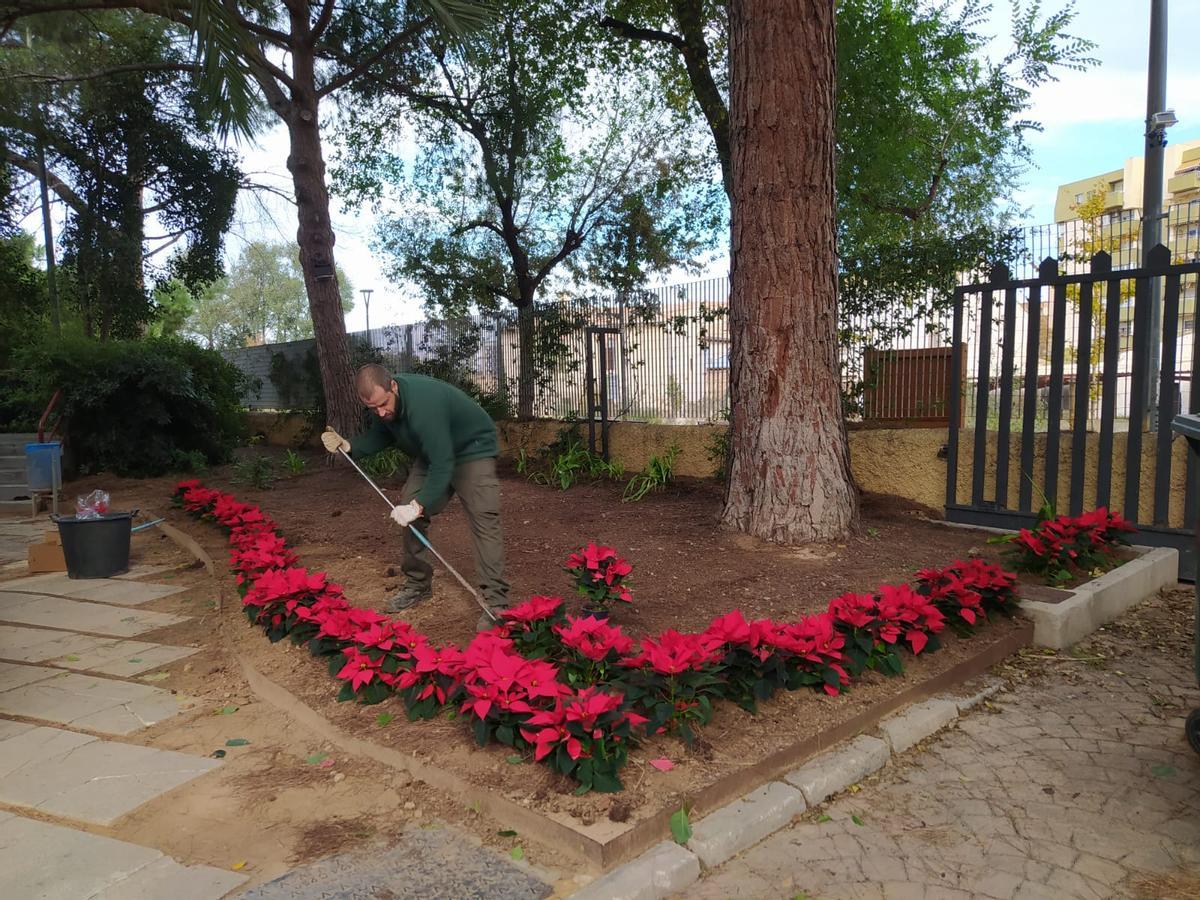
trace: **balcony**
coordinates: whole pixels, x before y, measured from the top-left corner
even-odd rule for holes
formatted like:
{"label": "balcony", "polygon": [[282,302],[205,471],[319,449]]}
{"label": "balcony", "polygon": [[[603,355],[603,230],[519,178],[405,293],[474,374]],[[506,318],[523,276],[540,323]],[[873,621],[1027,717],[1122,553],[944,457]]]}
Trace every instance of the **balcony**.
{"label": "balcony", "polygon": [[1106,210],[1115,209],[1120,209],[1124,207],[1124,192],[1121,188],[1120,190],[1110,190],[1105,193],[1104,202]]}
{"label": "balcony", "polygon": [[1167,188],[1169,192],[1175,195],[1191,191],[1200,190],[1200,171],[1193,171],[1171,177],[1167,183]]}
{"label": "balcony", "polygon": [[1196,162],[1200,162],[1200,146],[1197,146],[1184,151],[1181,158],[1181,165],[1185,165]]}

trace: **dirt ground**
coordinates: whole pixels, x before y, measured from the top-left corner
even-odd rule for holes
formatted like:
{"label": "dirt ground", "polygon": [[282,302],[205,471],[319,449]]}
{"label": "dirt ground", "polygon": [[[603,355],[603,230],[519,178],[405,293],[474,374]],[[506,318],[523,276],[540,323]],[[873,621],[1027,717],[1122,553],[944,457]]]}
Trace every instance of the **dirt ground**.
{"label": "dirt ground", "polygon": [[[864,498],[862,533],[842,543],[787,550],[719,529],[720,492],[712,482],[689,482],[637,504],[621,504],[619,484],[583,485],[562,493],[504,472],[502,484],[506,544],[514,601],[539,593],[565,594],[570,585],[560,566],[570,552],[589,539],[613,545],[633,563],[636,604],[617,610],[617,620],[633,636],[666,628],[697,629],[736,606],[748,617],[792,618],[822,609],[837,594],[910,579],[917,569],[970,555],[998,558],[986,534],[934,524],[928,511],[880,497]],[[221,661],[212,665],[201,686],[214,704],[251,702],[233,659],[239,656],[346,732],[409,753],[543,813],[568,817],[601,839],[674,804],[706,784],[741,769],[775,749],[847,719],[916,680],[935,675],[1010,632],[1011,623],[997,621],[968,642],[947,634],[943,651],[908,660],[906,676],[891,680],[869,674],[838,699],[807,691],[777,696],[754,716],[724,703],[691,751],[671,737],[654,738],[633,753],[624,774],[627,790],[617,795],[573,796],[573,783],[500,747],[477,748],[460,720],[409,723],[398,700],[368,708],[334,702],[337,690],[323,663],[286,643],[272,645],[246,623],[225,575],[226,604],[218,613]],[[203,481],[260,505],[275,519],[308,568],[326,570],[356,604],[377,607],[399,586],[399,539],[383,504],[348,466],[329,468],[313,457],[306,474],[280,479],[269,492],[230,483],[228,471],[208,472]],[[112,492],[115,508],[137,506],[163,514],[201,541],[221,567],[227,553],[223,533],[167,507],[174,478],[131,481],[102,477],[71,485],[79,494],[99,485]],[[478,609],[449,575],[437,573],[434,599],[412,610],[407,618],[437,641],[467,642],[473,634]],[[300,806],[313,790],[289,786],[296,772],[323,782],[302,760],[315,749],[278,740],[269,776],[247,773],[240,792],[248,798],[293,797]],[[435,522],[430,538],[447,558],[471,577],[470,536],[461,506],[453,503]],[[425,794],[418,811],[470,821],[473,816],[454,800],[406,783],[405,790]],[[331,835],[349,839],[374,827],[368,814],[363,826],[320,825]],[[647,763],[663,755],[677,764],[672,772],[659,772]],[[496,842],[494,823],[474,822],[476,834]],[[286,853],[302,856],[304,843],[293,834]],[[380,712],[395,716],[385,727],[376,722]]]}

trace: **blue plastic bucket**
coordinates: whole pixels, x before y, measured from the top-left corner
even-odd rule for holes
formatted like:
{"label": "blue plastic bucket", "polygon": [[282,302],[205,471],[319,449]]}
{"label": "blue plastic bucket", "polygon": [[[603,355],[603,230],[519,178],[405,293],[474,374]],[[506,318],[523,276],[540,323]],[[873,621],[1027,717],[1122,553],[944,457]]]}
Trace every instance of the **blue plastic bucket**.
{"label": "blue plastic bucket", "polygon": [[27,484],[31,491],[47,491],[60,488],[62,484],[62,473],[61,468],[62,446],[60,441],[42,443],[26,443],[25,448],[27,467]]}

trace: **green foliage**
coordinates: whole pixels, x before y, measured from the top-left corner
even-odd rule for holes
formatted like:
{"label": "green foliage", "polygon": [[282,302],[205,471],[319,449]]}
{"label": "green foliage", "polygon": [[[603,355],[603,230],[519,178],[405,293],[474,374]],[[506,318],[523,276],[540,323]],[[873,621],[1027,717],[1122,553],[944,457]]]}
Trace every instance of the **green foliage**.
{"label": "green foliage", "polygon": [[272,489],[277,478],[277,474],[273,460],[266,456],[257,455],[238,461],[233,468],[233,475],[231,479],[233,483],[246,485],[259,490],[268,490]]}
{"label": "green foliage", "polygon": [[727,426],[720,431],[715,433],[710,439],[705,448],[707,457],[714,466],[714,479],[723,482],[728,478],[729,464],[730,436],[730,428]]}
{"label": "green foliage", "polygon": [[638,502],[650,493],[661,490],[673,481],[675,461],[680,451],[678,445],[672,444],[663,456],[652,455],[644,470],[634,475],[627,485],[622,497],[622,502]]}
{"label": "green foliage", "polygon": [[531,456],[522,449],[517,456],[517,471],[535,483],[554,486],[564,491],[583,480],[619,480],[624,470],[617,460],[606,461],[601,455],[592,452],[584,446],[578,432],[578,425],[569,421],[559,432],[554,442]]}
{"label": "green foliage", "polygon": [[48,306],[45,274],[33,265],[35,248],[33,237],[18,231],[5,237],[4,228],[0,228],[0,302],[0,368],[6,365],[10,355],[15,348],[38,338],[48,327]]}
{"label": "green foliage", "polygon": [[177,448],[172,455],[172,470],[200,475],[207,473],[209,466],[208,460],[202,451],[194,450],[184,451]]}
{"label": "green foliage", "polygon": [[[230,223],[240,178],[235,154],[218,146],[205,117],[197,114],[195,78],[186,68],[188,50],[171,22],[121,11],[94,11],[85,16],[39,16],[22,23],[25,40],[6,42],[0,50],[0,138],[6,145],[9,163],[30,175],[38,171],[38,144],[44,145],[52,191],[67,210],[66,226],[61,233],[61,292],[65,307],[76,309],[87,334],[103,337],[136,337],[155,314],[147,286],[175,277],[192,286],[220,275],[221,240]],[[106,77],[70,77],[108,71]]]}
{"label": "green foliage", "polygon": [[398,447],[389,447],[363,459],[359,463],[365,472],[377,481],[394,477],[399,473],[406,478],[410,463],[408,458]]}
{"label": "green foliage", "polygon": [[690,825],[688,809],[686,806],[672,814],[669,821],[670,828],[672,836],[676,843],[684,846],[691,839],[693,831]]}
{"label": "green foliage", "polygon": [[210,464],[225,463],[243,434],[241,401],[245,376],[217,353],[177,339],[163,339],[99,342],[83,339],[49,340],[14,351],[11,367],[2,374],[5,390],[0,391],[0,427],[36,421],[57,387],[63,391],[60,407],[66,426],[66,438],[76,464],[83,473],[107,471],[124,476],[160,475],[179,466],[180,454],[198,453]]}
{"label": "green foliage", "polygon": [[[299,264],[298,248],[294,243],[253,241],[244,246],[232,264],[228,276],[196,290],[192,295],[191,308],[184,328],[212,347],[223,349],[244,346],[250,337],[266,343],[294,341],[313,337],[313,329],[305,286]],[[353,284],[339,266],[336,271],[344,313],[353,309]]]}
{"label": "green foliage", "polygon": [[288,449],[282,464],[283,469],[290,475],[295,476],[302,474],[307,469],[307,460],[294,449]]}
{"label": "green foliage", "polygon": [[[494,5],[495,20],[458,45],[432,45],[411,60],[420,81],[376,74],[356,87],[359,102],[348,107],[339,133],[343,146],[334,182],[356,202],[378,201],[396,191],[406,202],[381,221],[380,242],[394,276],[419,284],[429,307],[450,316],[515,307],[525,313],[550,287],[563,288],[566,275],[619,287],[635,287],[651,273],[691,259],[712,245],[725,222],[718,192],[713,192],[701,142],[687,126],[666,115],[651,78],[610,71],[599,57],[593,18],[580,5],[564,1],[502,0]],[[522,416],[532,411],[533,335],[523,332],[519,389]],[[397,136],[414,132],[419,143],[416,162],[408,166],[393,154]]]}

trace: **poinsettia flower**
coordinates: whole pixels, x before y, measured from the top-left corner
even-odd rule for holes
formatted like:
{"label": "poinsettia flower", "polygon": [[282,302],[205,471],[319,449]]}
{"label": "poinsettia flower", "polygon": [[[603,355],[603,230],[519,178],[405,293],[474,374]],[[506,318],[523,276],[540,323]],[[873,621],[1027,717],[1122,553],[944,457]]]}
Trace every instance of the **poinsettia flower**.
{"label": "poinsettia flower", "polygon": [[562,598],[551,596],[534,596],[524,603],[501,611],[501,619],[506,622],[526,624],[553,617],[563,604]]}
{"label": "poinsettia flower", "polygon": [[347,647],[343,651],[347,658],[347,662],[338,673],[337,677],[350,682],[352,689],[356,691],[376,678],[380,671],[381,660],[374,660],[354,647]]}
{"label": "poinsettia flower", "polygon": [[566,625],[555,625],[552,630],[558,635],[563,645],[574,650],[590,660],[597,661],[603,660],[612,652],[622,655],[628,654],[634,645],[632,639],[623,634],[619,626],[613,626],[592,616],[576,617],[568,615],[566,619]]}
{"label": "poinsettia flower", "polygon": [[711,636],[703,634],[683,634],[673,630],[666,630],[656,638],[644,638],[641,643],[641,652],[635,656],[621,660],[621,664],[630,667],[648,667],[657,673],[665,675],[675,675],[690,670],[698,670],[717,661],[720,655],[721,642]]}

